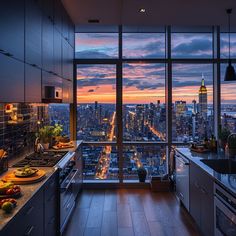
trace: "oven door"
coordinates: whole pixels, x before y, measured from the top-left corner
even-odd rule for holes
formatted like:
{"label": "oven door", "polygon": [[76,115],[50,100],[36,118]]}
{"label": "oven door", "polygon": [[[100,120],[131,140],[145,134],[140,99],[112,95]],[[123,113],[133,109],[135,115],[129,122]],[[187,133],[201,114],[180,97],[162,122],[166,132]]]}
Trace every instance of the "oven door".
{"label": "oven door", "polygon": [[66,179],[65,179],[61,185],[60,190],[60,229],[62,233],[67,223],[75,205],[74,186],[74,182],[76,177],[78,173],[78,171],[77,169],[73,169]]}
{"label": "oven door", "polygon": [[214,197],[214,213],[215,220],[214,218],[215,230],[215,236],[235,236],[236,234],[236,215],[234,211],[229,207],[231,206],[227,206],[221,201],[216,197]]}

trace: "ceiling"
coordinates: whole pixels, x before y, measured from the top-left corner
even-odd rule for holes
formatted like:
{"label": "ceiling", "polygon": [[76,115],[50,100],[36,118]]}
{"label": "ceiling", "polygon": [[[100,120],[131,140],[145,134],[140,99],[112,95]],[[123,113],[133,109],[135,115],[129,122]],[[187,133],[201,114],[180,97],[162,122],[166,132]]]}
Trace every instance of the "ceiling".
{"label": "ceiling", "polygon": [[[216,25],[227,26],[227,18],[225,10],[227,8],[233,8],[231,20],[233,26],[236,27],[236,0],[62,0],[64,5],[78,30],[80,26],[97,25],[119,25],[152,26],[174,25],[175,26],[203,26]],[[88,19],[99,19],[100,23],[88,23]],[[146,13],[139,13],[139,8],[146,8]]]}

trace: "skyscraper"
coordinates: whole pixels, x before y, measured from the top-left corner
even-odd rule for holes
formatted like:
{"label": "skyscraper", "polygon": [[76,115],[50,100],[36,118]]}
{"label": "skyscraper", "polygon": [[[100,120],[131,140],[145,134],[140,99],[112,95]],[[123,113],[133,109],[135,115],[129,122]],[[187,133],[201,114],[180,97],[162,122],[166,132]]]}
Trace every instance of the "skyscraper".
{"label": "skyscraper", "polygon": [[207,89],[205,85],[204,77],[202,74],[202,78],[201,85],[199,91],[199,112],[202,117],[206,119],[207,117]]}

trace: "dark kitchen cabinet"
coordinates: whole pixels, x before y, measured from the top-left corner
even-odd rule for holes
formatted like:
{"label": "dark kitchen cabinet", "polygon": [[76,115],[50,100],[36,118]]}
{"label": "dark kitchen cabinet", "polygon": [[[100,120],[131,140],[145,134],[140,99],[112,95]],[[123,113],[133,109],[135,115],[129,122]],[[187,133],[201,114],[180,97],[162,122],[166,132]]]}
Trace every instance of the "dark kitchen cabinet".
{"label": "dark kitchen cabinet", "polygon": [[54,16],[54,0],[42,0],[42,9],[44,14],[51,22],[52,24],[54,20],[54,18],[53,20]]}
{"label": "dark kitchen cabinet", "polygon": [[0,8],[0,27],[1,31],[0,42],[0,52],[2,52],[12,56],[13,57],[23,61],[24,59],[24,2],[22,5],[22,1],[16,0],[9,0],[5,1],[1,1]]}
{"label": "dark kitchen cabinet", "polygon": [[58,196],[59,196],[58,176],[58,172],[56,172],[47,182],[45,185],[44,192],[44,207],[45,211],[44,212],[44,235],[47,236],[54,236],[58,235],[59,229],[59,200]]}
{"label": "dark kitchen cabinet", "polygon": [[66,11],[63,11],[62,16],[62,34],[64,38],[68,41],[69,39],[69,29],[70,19]]}
{"label": "dark kitchen cabinet", "polygon": [[42,35],[42,63],[44,71],[53,72],[54,67],[53,66],[53,25],[46,16],[43,16],[43,20]]}
{"label": "dark kitchen cabinet", "polygon": [[74,50],[70,45],[64,38],[62,41],[62,63],[63,61],[62,72],[63,78],[71,80],[73,80],[73,66]]}
{"label": "dark kitchen cabinet", "polygon": [[41,69],[38,68],[30,65],[25,64],[25,102],[36,102],[40,103],[42,98],[41,97],[41,86],[42,82],[41,77]]}
{"label": "dark kitchen cabinet", "polygon": [[61,0],[54,0],[54,25],[57,30],[61,33],[62,31],[62,13],[64,9],[63,10],[63,6]]}
{"label": "dark kitchen cabinet", "polygon": [[44,233],[43,219],[44,215],[43,204],[43,189],[40,189],[27,203],[17,214],[12,221],[11,220],[8,224],[0,233],[1,236],[10,235],[10,236],[29,235],[27,236],[34,235],[43,235]]}
{"label": "dark kitchen cabinet", "polygon": [[53,236],[59,235],[59,186],[58,172],[56,171],[38,191],[34,195],[26,204],[4,228],[4,229],[0,231],[0,236],[6,236],[4,235],[15,236],[31,235],[34,236]]}
{"label": "dark kitchen cabinet", "polygon": [[21,62],[10,57],[0,54],[0,65],[1,63],[0,70],[0,78],[1,84],[0,89],[1,87],[0,98],[0,102],[24,102],[24,63]]}
{"label": "dark kitchen cabinet", "polygon": [[193,163],[191,161],[190,168],[190,213],[201,230],[203,234],[204,235],[209,236],[213,236],[214,234],[214,210],[213,179],[209,176],[199,167]]}
{"label": "dark kitchen cabinet", "polygon": [[53,70],[57,75],[62,76],[62,38],[60,34],[54,26],[54,30],[53,51],[53,58],[54,68]]}
{"label": "dark kitchen cabinet", "polygon": [[31,65],[35,65],[40,68],[42,67],[41,53],[42,47],[41,37],[42,33],[42,15],[39,3],[37,1],[33,0],[25,0],[25,61]]}
{"label": "dark kitchen cabinet", "polygon": [[69,42],[72,48],[74,48],[75,40],[75,31],[74,26],[70,21],[69,26],[69,36],[68,34],[69,38]]}

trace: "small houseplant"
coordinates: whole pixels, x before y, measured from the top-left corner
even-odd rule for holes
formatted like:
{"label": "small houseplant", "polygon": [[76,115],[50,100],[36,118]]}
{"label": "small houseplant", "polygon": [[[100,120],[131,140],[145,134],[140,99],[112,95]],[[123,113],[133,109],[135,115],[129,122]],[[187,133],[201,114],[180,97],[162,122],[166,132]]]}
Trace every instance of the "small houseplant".
{"label": "small houseplant", "polygon": [[139,181],[141,182],[145,182],[147,173],[146,169],[144,167],[140,167],[140,169],[139,167],[137,171],[138,173]]}
{"label": "small houseplant", "polygon": [[38,135],[41,143],[43,146],[45,150],[49,149],[49,145],[51,142],[53,134],[53,126],[45,126],[41,128],[40,127]]}
{"label": "small houseplant", "polygon": [[61,139],[62,138],[63,126],[59,124],[55,124],[53,127],[52,133],[53,139],[56,141],[54,142],[59,142]]}
{"label": "small houseplant", "polygon": [[219,133],[219,144],[220,148],[225,149],[227,142],[227,140],[230,134],[230,131],[226,128],[224,128],[220,130]]}
{"label": "small houseplant", "polygon": [[236,134],[234,133],[232,133],[232,134],[228,136],[227,143],[229,157],[235,157],[236,155]]}

